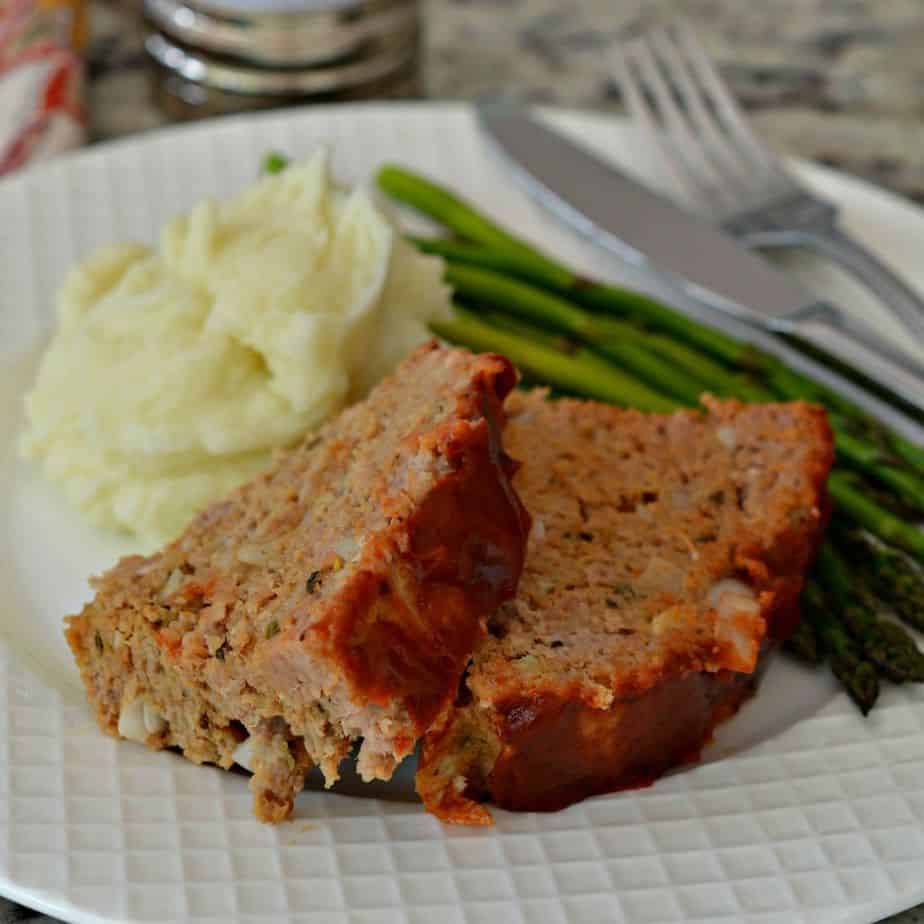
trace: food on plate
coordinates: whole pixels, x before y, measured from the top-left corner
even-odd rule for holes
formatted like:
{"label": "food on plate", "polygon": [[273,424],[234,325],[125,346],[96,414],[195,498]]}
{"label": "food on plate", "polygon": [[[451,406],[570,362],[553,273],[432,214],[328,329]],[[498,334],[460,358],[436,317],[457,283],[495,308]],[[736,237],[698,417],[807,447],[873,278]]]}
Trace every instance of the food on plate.
{"label": "food on plate", "polygon": [[329,785],[336,780],[340,762],[359,738],[358,768],[363,778],[387,778],[454,693],[487,614],[515,592],[530,522],[509,484],[512,462],[502,453],[503,400],[517,379],[509,361],[494,355],[477,356],[431,343],[420,348],[370,394],[293,450],[282,453],[268,470],[201,513],[178,539],[152,557],[131,556],[95,582],[96,598],[67,622],[66,634],[102,729],[156,749],[177,746],[193,761],[252,768],[256,815],[266,821],[285,819],[311,765],[320,766]]}
{"label": "food on plate", "polygon": [[542,390],[510,397],[504,446],[523,463],[513,483],[534,521],[517,597],[498,609],[474,655],[456,704],[439,718],[424,739],[416,786],[428,809],[447,821],[490,823],[483,798],[513,810],[555,810],[590,795],[649,782],[670,767],[695,757],[718,721],[730,715],[754,687],[760,655],[795,628],[804,574],[823,535],[827,510],[825,483],[834,453],[824,410],[802,403],[748,406],[732,401],[706,400],[706,413],[686,410],[659,416],[572,400],[551,401]]}
{"label": "food on plate", "polygon": [[326,154],[320,153],[305,163],[264,178],[228,201],[206,201],[164,227],[158,247],[130,244],[102,248],[71,271],[58,297],[58,324],[28,400],[23,452],[41,462],[48,477],[97,525],[136,533],[149,543],[175,537],[193,514],[266,466],[274,449],[290,445],[367,390],[428,336],[427,321],[449,317],[450,305],[440,260],[422,255],[403,239],[366,191],[341,189],[332,182]]}
{"label": "food on plate", "polygon": [[[575,394],[652,412],[697,404],[703,392],[755,403],[802,399],[828,408],[839,458],[827,488],[836,506],[835,529],[825,546],[852,563],[849,587],[829,569],[815,568],[803,602],[807,618],[788,648],[815,664],[825,661],[864,714],[874,705],[879,689],[877,678],[919,680],[924,676],[914,639],[880,616],[891,609],[916,628],[924,594],[924,533],[917,524],[924,519],[924,448],[883,424],[833,390],[750,343],[737,339],[643,294],[590,279],[502,228],[449,190],[406,169],[388,165],[378,172],[378,185],[389,195],[443,225],[454,237],[416,240],[422,251],[442,256],[461,305],[450,322],[435,322],[432,326],[444,338],[475,349],[502,352],[534,382],[555,387],[561,394]],[[843,601],[855,602],[861,593],[867,611],[859,618]],[[850,547],[856,537],[870,550],[860,552],[861,569]]]}

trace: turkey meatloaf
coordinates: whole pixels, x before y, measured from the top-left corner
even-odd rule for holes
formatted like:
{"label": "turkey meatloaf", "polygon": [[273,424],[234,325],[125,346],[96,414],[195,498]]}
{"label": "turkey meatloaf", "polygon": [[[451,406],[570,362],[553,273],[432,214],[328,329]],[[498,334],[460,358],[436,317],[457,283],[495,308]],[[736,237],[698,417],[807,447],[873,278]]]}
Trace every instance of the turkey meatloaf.
{"label": "turkey meatloaf", "polygon": [[453,695],[488,614],[514,593],[522,565],[529,520],[508,482],[513,465],[502,452],[503,399],[515,383],[515,371],[504,358],[429,345],[421,348],[370,394],[296,449],[280,456],[269,470],[199,515],[179,538],[153,557],[127,557],[94,583],[97,597],[67,623],[66,634],[102,729],[156,748],[177,747],[192,761],[252,768],[256,815],[272,822],[286,817],[311,765],[319,765],[329,785],[355,739],[363,739],[357,765],[364,778],[386,778]]}
{"label": "turkey meatloaf", "polygon": [[705,410],[654,416],[571,400],[552,401],[538,392],[510,397],[505,442],[512,455],[525,461],[513,483],[534,519],[526,562],[516,598],[499,608],[475,654],[455,706],[442,715],[424,740],[416,786],[428,808],[446,821],[490,823],[483,799],[516,810],[554,810],[592,794],[647,783],[671,766],[695,757],[717,721],[732,713],[752,687],[760,653],[795,627],[803,578],[823,531],[826,515],[825,485],[834,450],[824,411],[804,404],[750,406],[708,400]]}

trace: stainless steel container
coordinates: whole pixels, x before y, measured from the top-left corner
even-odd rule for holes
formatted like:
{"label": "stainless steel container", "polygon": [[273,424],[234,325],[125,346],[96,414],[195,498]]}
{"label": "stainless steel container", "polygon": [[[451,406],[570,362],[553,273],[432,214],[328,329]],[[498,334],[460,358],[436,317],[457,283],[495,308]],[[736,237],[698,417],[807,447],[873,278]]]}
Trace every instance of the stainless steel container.
{"label": "stainless steel container", "polygon": [[417,95],[420,33],[418,0],[144,0],[144,10],[152,30],[147,39],[147,51],[156,64],[161,102],[174,117],[183,118],[291,103],[300,100],[335,100]]}

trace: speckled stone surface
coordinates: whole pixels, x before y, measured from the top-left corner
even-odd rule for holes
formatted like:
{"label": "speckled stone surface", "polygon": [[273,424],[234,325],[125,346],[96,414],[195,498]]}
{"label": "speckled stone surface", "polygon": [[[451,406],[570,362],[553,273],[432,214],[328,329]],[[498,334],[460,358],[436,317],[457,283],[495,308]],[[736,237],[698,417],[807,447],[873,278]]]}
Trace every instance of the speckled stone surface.
{"label": "speckled stone surface", "polygon": [[[782,150],[829,163],[924,202],[924,7],[919,0],[639,0],[423,0],[427,23],[422,81],[428,96],[461,99],[502,91],[536,101],[615,111],[620,108],[619,96],[605,64],[606,50],[613,42],[666,13],[683,13],[698,25],[703,38],[762,133]],[[137,11],[138,0],[91,0],[94,37],[90,52],[92,130],[96,138],[113,137],[159,126],[168,120],[152,100]]]}
{"label": "speckled stone surface", "polygon": [[[924,4],[917,0],[528,0],[424,0],[427,30],[422,75],[427,96],[465,100],[483,93],[513,93],[533,101],[619,111],[619,96],[604,62],[608,46],[665,13],[682,13],[697,23],[703,39],[751,114],[759,131],[783,151],[826,162],[924,202]],[[170,121],[153,100],[136,0],[92,0],[93,34],[89,57],[91,132],[97,140],[149,130]],[[51,920],[0,898],[0,922]],[[889,919],[890,924],[924,924],[924,906]]]}

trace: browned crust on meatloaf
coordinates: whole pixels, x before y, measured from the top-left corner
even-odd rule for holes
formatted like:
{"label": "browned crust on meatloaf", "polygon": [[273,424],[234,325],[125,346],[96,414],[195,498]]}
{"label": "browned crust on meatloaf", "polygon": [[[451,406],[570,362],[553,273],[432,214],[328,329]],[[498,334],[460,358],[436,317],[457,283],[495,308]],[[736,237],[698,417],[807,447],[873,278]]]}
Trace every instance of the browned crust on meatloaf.
{"label": "browned crust on meatloaf", "polygon": [[[696,757],[718,721],[733,713],[753,687],[758,656],[795,627],[803,577],[822,535],[827,514],[825,483],[833,457],[833,443],[823,410],[803,404],[755,406],[706,400],[706,412],[647,415],[576,401],[551,402],[538,392],[508,400],[510,420],[504,440],[510,452],[527,461],[513,481],[535,524],[516,600],[501,607],[473,658],[460,697],[425,736],[416,786],[428,809],[447,821],[484,825],[492,820],[480,800],[519,810],[554,810],[590,795],[648,783],[669,768]],[[733,590],[731,597],[712,596],[725,586]]]}
{"label": "browned crust on meatloaf", "polygon": [[[636,699],[615,702],[606,709],[588,705],[575,690],[527,696],[484,711],[475,706],[456,709],[451,720],[427,734],[415,785],[428,810],[449,823],[489,826],[493,820],[481,801],[488,800],[511,811],[556,811],[595,794],[647,786],[672,767],[697,760],[717,723],[731,716],[755,688],[755,675],[724,671],[716,673],[688,672],[666,677]],[[440,763],[450,755],[467,754],[471,755],[453,771],[456,778],[464,777],[464,785],[448,785]]]}
{"label": "browned crust on meatloaf", "polygon": [[[122,712],[136,717],[133,734],[153,748],[179,746],[190,759],[230,766],[240,743],[249,736],[256,750],[252,758],[257,815],[268,821],[285,817],[311,763],[321,766],[330,785],[353,740],[363,738],[358,767],[366,777],[387,777],[457,690],[460,676],[483,627],[484,617],[514,593],[523,559],[529,519],[508,483],[515,465],[502,453],[503,399],[516,382],[515,371],[505,358],[449,349],[432,343],[419,349],[367,398],[275,462],[269,470],[198,516],[181,537],[151,558],[129,557],[94,583],[98,594],[80,615],[68,618],[66,633],[102,729],[117,736]],[[150,719],[139,733],[139,715]]]}

